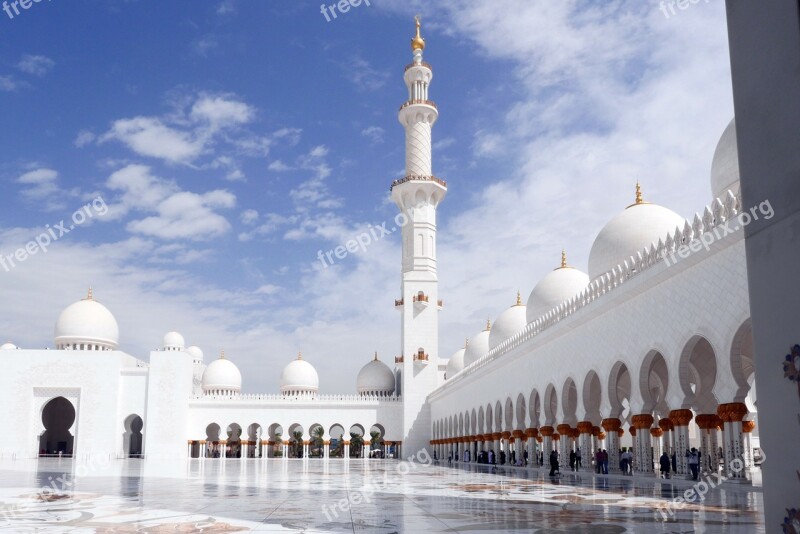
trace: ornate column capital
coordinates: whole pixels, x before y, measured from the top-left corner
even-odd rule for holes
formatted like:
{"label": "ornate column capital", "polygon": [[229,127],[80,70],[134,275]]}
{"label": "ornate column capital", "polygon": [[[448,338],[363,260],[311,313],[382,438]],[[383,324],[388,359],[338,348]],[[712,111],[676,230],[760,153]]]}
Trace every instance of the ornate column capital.
{"label": "ornate column capital", "polygon": [[548,437],[553,435],[555,430],[552,426],[544,426],[540,428],[540,434],[545,437]]}
{"label": "ornate column capital", "polygon": [[658,438],[662,436],[664,432],[661,428],[650,428],[650,433],[652,437]]}
{"label": "ornate column capital", "polygon": [[593,426],[592,429],[592,435],[596,437],[599,437],[601,430],[599,426]]}
{"label": "ornate column capital", "polygon": [[529,428],[525,430],[527,437],[537,437],[539,432],[538,433],[538,429],[534,428]]}
{"label": "ornate column capital", "polygon": [[743,403],[727,403],[718,405],[717,413],[724,423],[734,422],[741,422],[749,412],[745,404]]}
{"label": "ornate column capital", "polygon": [[632,422],[633,426],[637,429],[648,429],[653,425],[654,419],[651,414],[640,414],[632,416]]}
{"label": "ornate column capital", "polygon": [[617,418],[606,418],[601,421],[601,425],[603,429],[607,432],[612,432],[616,431],[618,432],[621,428],[622,422]]}
{"label": "ornate column capital", "polygon": [[745,420],[747,421],[742,421],[742,430],[744,433],[748,433],[753,431],[756,425],[754,420]]}
{"label": "ornate column capital", "polygon": [[561,435],[565,435],[565,436],[569,435],[570,429],[571,429],[570,425],[566,424],[558,424],[556,428],[559,434]]}
{"label": "ornate column capital", "polygon": [[630,431],[631,436],[635,437],[636,435],[636,427],[635,427],[631,425],[629,428],[629,433]]}
{"label": "ornate column capital", "polygon": [[582,421],[577,423],[577,429],[578,429],[580,433],[587,434],[591,433],[592,428],[593,426],[592,422],[588,421]]}
{"label": "ornate column capital", "polygon": [[706,430],[713,430],[722,427],[722,419],[718,415],[714,414],[698,414],[695,420],[699,428]]}
{"label": "ornate column capital", "polygon": [[559,441],[560,439],[560,434],[556,433],[553,433],[552,436],[552,440],[555,441]]}
{"label": "ornate column capital", "polygon": [[512,432],[512,436],[515,438],[522,438],[526,435],[525,434],[522,430],[515,430]]}
{"label": "ornate column capital", "polygon": [[658,425],[661,430],[665,432],[668,431],[674,430],[674,426],[675,426],[670,418],[663,418],[659,420]]}
{"label": "ornate column capital", "polygon": [[669,418],[675,426],[688,426],[689,422],[693,419],[693,414],[691,410],[687,409],[679,409],[677,410],[673,410],[669,412]]}
{"label": "ornate column capital", "polygon": [[511,432],[509,431],[505,431],[501,433],[501,437],[504,439],[509,439],[511,436]]}

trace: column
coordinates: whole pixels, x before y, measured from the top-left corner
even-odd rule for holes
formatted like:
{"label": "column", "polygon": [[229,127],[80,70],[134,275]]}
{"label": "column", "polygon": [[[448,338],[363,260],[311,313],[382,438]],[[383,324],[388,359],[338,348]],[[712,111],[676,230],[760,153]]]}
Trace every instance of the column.
{"label": "column", "polygon": [[288,452],[289,442],[288,440],[284,440],[283,442],[282,440],[282,457],[284,461],[288,461]]}
{"label": "column", "polygon": [[528,456],[528,467],[538,466],[538,460],[536,442],[536,438],[538,434],[538,430],[534,428],[529,428],[525,430],[527,438],[526,444]]}
{"label": "column", "polygon": [[591,462],[593,454],[592,445],[592,431],[594,424],[590,421],[582,421],[577,424],[577,429],[579,433],[579,446],[581,453],[582,470],[587,471],[592,471],[592,462]]}
{"label": "column", "polygon": [[746,469],[752,469],[754,466],[753,452],[751,440],[752,432],[755,427],[755,420],[746,420],[742,422],[742,428],[744,440],[744,460]]}
{"label": "column", "polygon": [[622,429],[621,421],[617,418],[607,418],[602,420],[601,425],[606,432],[607,436],[607,445],[606,449],[609,457],[609,472],[619,472],[620,454],[620,440]]}
{"label": "column", "polygon": [[350,458],[350,441],[348,440],[344,440],[343,451],[343,456],[345,460],[349,460]]}
{"label": "column", "polygon": [[551,426],[544,426],[540,428],[540,433],[543,438],[543,443],[544,465],[548,465],[549,460],[549,456],[553,448],[553,440],[554,428]]}
{"label": "column", "polygon": [[501,437],[501,433],[497,432],[492,434],[493,443],[493,447],[495,454],[496,458],[496,462],[499,463],[500,442]]}
{"label": "column", "polygon": [[651,457],[656,466],[656,473],[660,475],[660,459],[662,452],[662,437],[664,433],[662,429],[658,427],[654,427],[650,429],[652,451],[652,455]]}
{"label": "column", "polygon": [[515,456],[517,463],[524,464],[525,435],[524,431],[516,430],[511,433],[515,441]]}
{"label": "column", "polygon": [[663,418],[659,420],[658,425],[663,433],[663,437],[662,441],[663,451],[666,451],[671,460],[673,454],[675,451],[675,446],[674,425],[670,418]]}
{"label": "column", "polygon": [[700,468],[702,473],[710,472],[717,473],[719,464],[718,453],[718,430],[721,425],[721,419],[715,414],[699,414],[696,418],[696,423],[700,429],[701,439],[701,463]]}
{"label": "column", "polygon": [[723,422],[723,437],[724,471],[729,479],[740,481],[746,480],[746,473],[744,455],[743,419],[749,413],[745,403],[726,403],[718,406],[718,414]]}
{"label": "column", "polygon": [[565,472],[569,470],[569,458],[570,434],[571,428],[569,424],[562,424],[557,425],[556,429],[559,436],[559,442],[558,446],[560,467]]}
{"label": "column", "polygon": [[651,447],[651,438],[650,429],[654,421],[653,415],[647,414],[639,414],[633,416],[632,420],[634,428],[636,428],[635,446],[634,449],[635,463],[639,473],[646,474],[653,474],[653,467]]}
{"label": "column", "polygon": [[676,456],[677,474],[684,475],[690,475],[686,453],[689,449],[688,425],[693,418],[693,414],[691,410],[687,409],[670,410],[669,417],[674,426],[674,443]]}
{"label": "column", "polygon": [[204,439],[200,443],[200,457],[201,459],[205,459],[207,454],[207,443]]}
{"label": "column", "polygon": [[371,441],[369,440],[364,440],[363,445],[362,454],[362,458],[364,459],[368,459],[371,447]]}

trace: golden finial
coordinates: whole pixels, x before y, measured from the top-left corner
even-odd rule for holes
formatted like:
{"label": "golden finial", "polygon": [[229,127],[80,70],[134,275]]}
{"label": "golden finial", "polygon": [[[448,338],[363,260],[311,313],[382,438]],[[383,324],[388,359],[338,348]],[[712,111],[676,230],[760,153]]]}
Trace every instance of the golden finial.
{"label": "golden finial", "polygon": [[522,301],[520,292],[518,289],[517,293],[515,306],[520,306],[522,305]]}
{"label": "golden finial", "polygon": [[637,180],[636,186],[636,190],[635,203],[637,204],[641,204],[644,202],[639,181]]}
{"label": "golden finial", "polygon": [[469,339],[467,338],[466,337],[464,346],[465,350],[467,348],[469,343]]}
{"label": "golden finial", "polygon": [[415,15],[416,31],[416,36],[412,40],[412,51],[420,50],[421,51],[425,49],[425,40],[421,36],[421,19],[420,15]]}
{"label": "golden finial", "polygon": [[83,300],[89,300],[89,301],[93,300],[93,290],[91,286],[88,289],[87,297]]}
{"label": "golden finial", "polygon": [[225,354],[224,348],[223,350],[222,348],[220,355],[220,359],[226,359]]}
{"label": "golden finial", "polygon": [[378,355],[377,351],[375,351],[374,356],[374,361],[378,361]]}
{"label": "golden finial", "polygon": [[298,360],[303,360],[301,351],[298,351],[297,361]]}
{"label": "golden finial", "polygon": [[567,258],[565,249],[562,248],[561,259],[561,263],[559,268],[563,269],[568,267]]}
{"label": "golden finial", "polygon": [[487,321],[485,331],[487,331],[491,330],[491,322],[489,318],[487,318]]}

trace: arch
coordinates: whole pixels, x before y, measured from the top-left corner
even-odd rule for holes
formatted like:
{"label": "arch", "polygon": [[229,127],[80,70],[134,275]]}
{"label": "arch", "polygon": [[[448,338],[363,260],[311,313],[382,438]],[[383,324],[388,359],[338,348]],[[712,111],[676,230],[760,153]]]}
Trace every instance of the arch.
{"label": "arch", "polygon": [[231,423],[226,430],[227,438],[226,453],[225,457],[230,458],[240,458],[242,455],[242,444],[241,440],[243,431],[241,426],[237,423]]}
{"label": "arch", "polygon": [[61,456],[70,457],[74,455],[74,437],[70,430],[76,419],[76,410],[70,401],[60,396],[52,399],[42,407],[41,419],[45,429],[39,437],[39,456]]}
{"label": "arch", "polygon": [[503,430],[508,431],[513,430],[514,426],[514,418],[515,412],[513,404],[511,398],[507,397],[504,408],[504,425]]}
{"label": "arch", "polygon": [[521,392],[517,397],[516,406],[516,429],[521,430],[526,430],[526,405],[525,398]]}
{"label": "arch", "polygon": [[486,418],[485,422],[486,426],[486,432],[491,434],[494,430],[494,424],[493,409],[491,404],[487,404],[486,411]]}
{"label": "arch", "polygon": [[376,423],[370,427],[370,445],[369,458],[385,458],[386,456],[384,437],[386,433],[383,425]]}
{"label": "arch", "polygon": [[557,424],[558,400],[556,390],[554,385],[551,382],[547,387],[545,391],[544,409],[545,413],[545,421],[546,425],[553,426]]}
{"label": "arch", "polygon": [[485,424],[485,416],[484,407],[482,406],[478,408],[477,417],[477,434],[483,434],[487,432]]}
{"label": "arch", "polygon": [[325,428],[319,423],[314,423],[309,428],[309,445],[308,454],[309,458],[323,458],[324,456]]}
{"label": "arch", "polygon": [[627,365],[623,361],[618,361],[613,365],[609,376],[608,387],[608,398],[611,406],[610,413],[610,418],[617,418],[624,422],[630,423],[631,414],[630,403],[632,391],[632,385],[630,372]]}
{"label": "arch", "polygon": [[461,437],[465,435],[464,422],[464,417],[463,412],[462,414],[458,414],[458,416],[457,437]]}
{"label": "arch", "polygon": [[562,423],[574,426],[577,425],[577,411],[578,403],[577,388],[574,380],[569,376],[565,381],[562,390],[563,419]]}
{"label": "arch", "polygon": [[594,370],[590,370],[585,377],[582,390],[583,408],[585,412],[585,419],[592,422],[595,425],[599,425],[602,418],[600,411],[600,407],[602,402],[602,386],[598,375]]}
{"label": "arch", "polygon": [[363,451],[365,431],[363,426],[359,424],[354,424],[349,428],[350,446],[349,454],[351,458],[362,458]]}
{"label": "arch", "polygon": [[669,407],[666,402],[666,398],[669,382],[669,378],[668,367],[665,359],[661,353],[655,350],[651,350],[644,359],[641,366],[639,378],[639,384],[641,396],[643,401],[642,412],[649,414],[654,412],[662,418],[668,416],[669,411]]}
{"label": "arch", "polygon": [[124,431],[123,436],[123,448],[124,456],[128,458],[143,458],[143,439],[142,432],[144,425],[142,418],[136,414],[131,414],[123,422]]}
{"label": "arch", "polygon": [[470,415],[470,426],[469,435],[473,435],[477,434],[478,430],[477,429],[477,411],[473,408]]}
{"label": "arch", "polygon": [[503,429],[503,410],[499,400],[495,404],[494,416],[495,416],[494,424],[495,432],[501,432]]}
{"label": "arch", "polygon": [[752,323],[749,317],[737,330],[734,336],[731,347],[730,356],[732,374],[735,382],[738,387],[733,402],[745,402],[751,390],[752,379],[754,372],[754,362],[753,358],[754,350],[752,327]]}
{"label": "arch", "polygon": [[541,408],[541,401],[540,396],[538,390],[534,389],[530,393],[529,412],[532,428],[540,428]]}
{"label": "arch", "polygon": [[305,431],[302,425],[298,423],[294,423],[289,428],[288,435],[287,437],[289,442],[288,457],[291,458],[303,458],[304,447]]}
{"label": "arch", "polygon": [[328,433],[330,441],[329,456],[333,458],[344,457],[344,434],[345,432],[343,424],[335,423],[329,428]]}
{"label": "arch", "polygon": [[686,344],[681,354],[679,366],[679,377],[681,388],[684,394],[683,408],[690,408],[701,414],[715,414],[718,404],[714,391],[717,374],[716,354],[710,342],[702,336],[696,334]]}

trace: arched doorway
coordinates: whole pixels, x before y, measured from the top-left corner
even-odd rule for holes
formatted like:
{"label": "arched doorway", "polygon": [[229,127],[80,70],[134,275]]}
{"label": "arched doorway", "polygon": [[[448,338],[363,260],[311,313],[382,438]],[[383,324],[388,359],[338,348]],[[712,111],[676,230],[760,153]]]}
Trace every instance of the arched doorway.
{"label": "arched doorway", "polygon": [[74,453],[74,437],[69,430],[75,421],[76,412],[72,404],[65,397],[57,397],[47,402],[42,411],[42,422],[45,428],[39,439],[39,456],[64,456],[71,457]]}
{"label": "arched doorway", "polygon": [[132,458],[143,458],[143,438],[142,433],[143,425],[143,421],[141,417],[135,414],[131,414],[124,421],[123,447],[125,457]]}

